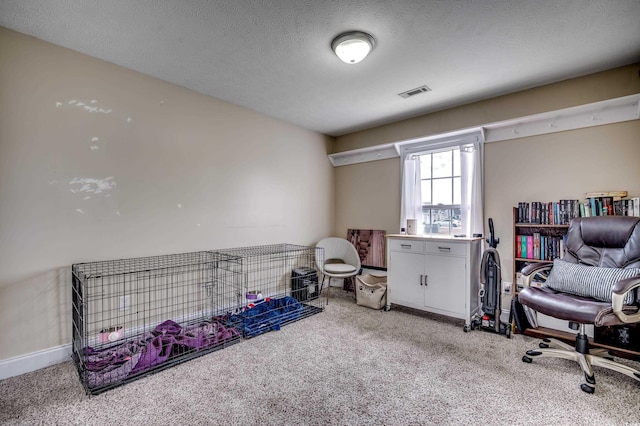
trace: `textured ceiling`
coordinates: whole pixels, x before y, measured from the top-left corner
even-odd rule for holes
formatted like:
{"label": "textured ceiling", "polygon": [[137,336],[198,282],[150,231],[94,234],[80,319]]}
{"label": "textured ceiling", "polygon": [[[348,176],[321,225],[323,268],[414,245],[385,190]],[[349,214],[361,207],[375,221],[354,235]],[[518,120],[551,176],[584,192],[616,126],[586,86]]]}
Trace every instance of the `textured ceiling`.
{"label": "textured ceiling", "polygon": [[[354,1],[298,0],[249,1],[223,0],[0,0],[0,25],[192,89],[316,131],[335,136],[413,116],[640,61],[640,0],[491,0],[405,1],[366,0]],[[330,42],[339,32],[358,29],[373,34],[377,45],[369,57],[357,65],[342,64],[330,49]],[[432,91],[407,99],[399,98],[398,93],[426,84]]]}

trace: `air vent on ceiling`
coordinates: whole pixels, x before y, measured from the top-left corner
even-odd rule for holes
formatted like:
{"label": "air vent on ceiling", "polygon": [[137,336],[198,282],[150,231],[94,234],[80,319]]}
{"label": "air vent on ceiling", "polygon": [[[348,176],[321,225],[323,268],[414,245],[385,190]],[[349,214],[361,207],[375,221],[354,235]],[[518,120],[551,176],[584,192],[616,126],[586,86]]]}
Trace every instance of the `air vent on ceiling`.
{"label": "air vent on ceiling", "polygon": [[424,85],[419,87],[412,89],[406,91],[398,94],[399,96],[403,98],[407,98],[423,93],[431,91],[431,90],[428,86]]}

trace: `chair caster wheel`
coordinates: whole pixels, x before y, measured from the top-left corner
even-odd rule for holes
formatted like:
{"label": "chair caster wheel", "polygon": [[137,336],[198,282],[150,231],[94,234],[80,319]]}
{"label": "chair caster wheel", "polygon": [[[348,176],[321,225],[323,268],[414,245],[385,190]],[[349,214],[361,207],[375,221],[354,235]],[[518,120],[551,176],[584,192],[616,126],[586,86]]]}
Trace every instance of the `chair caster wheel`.
{"label": "chair caster wheel", "polygon": [[581,390],[585,392],[586,393],[592,394],[595,392],[595,388],[585,383],[584,383],[582,384],[581,385]]}
{"label": "chair caster wheel", "polygon": [[531,358],[527,356],[523,356],[522,359],[523,362],[528,363],[532,363],[532,358]]}
{"label": "chair caster wheel", "polygon": [[539,343],[539,348],[545,349],[543,348],[549,348],[549,345],[545,343]]}

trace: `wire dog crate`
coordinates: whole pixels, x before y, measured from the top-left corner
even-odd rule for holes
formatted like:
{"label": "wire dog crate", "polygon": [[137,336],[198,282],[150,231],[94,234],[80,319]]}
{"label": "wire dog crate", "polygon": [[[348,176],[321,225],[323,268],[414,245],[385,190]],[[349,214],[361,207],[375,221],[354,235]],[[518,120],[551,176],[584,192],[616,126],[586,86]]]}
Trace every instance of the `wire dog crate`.
{"label": "wire dog crate", "polygon": [[320,297],[320,289],[315,264],[317,258],[322,263],[324,252],[321,248],[284,244],[275,244],[213,251],[215,268],[214,277],[224,288],[233,288],[241,291],[235,297],[240,301],[235,309],[228,311],[221,322],[231,325],[239,329],[246,339],[272,330],[277,330],[284,325],[323,311],[324,307],[324,299]]}
{"label": "wire dog crate", "polygon": [[222,268],[217,265],[217,256],[210,251],[160,256],[76,264],[72,265],[72,354],[81,380],[87,392],[95,395],[148,374],[239,342],[242,333],[229,320],[222,323],[219,319],[243,302],[240,298],[242,282],[236,279],[241,270],[226,262]]}

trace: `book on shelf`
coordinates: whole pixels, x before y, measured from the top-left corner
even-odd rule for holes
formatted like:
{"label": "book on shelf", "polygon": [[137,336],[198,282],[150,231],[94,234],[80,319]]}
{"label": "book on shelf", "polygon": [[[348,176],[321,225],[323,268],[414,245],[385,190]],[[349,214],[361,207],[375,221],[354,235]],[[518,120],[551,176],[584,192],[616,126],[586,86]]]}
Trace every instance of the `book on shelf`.
{"label": "book on shelf", "polygon": [[599,216],[598,201],[599,200],[595,197],[590,197],[589,200],[589,204],[592,216]]}
{"label": "book on shelf", "polygon": [[589,197],[588,201],[590,208],[590,216],[600,216],[613,215],[615,214],[614,201],[614,197]]}
{"label": "book on shelf", "polygon": [[590,203],[586,202],[580,204],[580,217],[590,217],[591,215],[591,210]]}
{"label": "book on shelf", "polygon": [[595,199],[602,203],[602,210],[597,212],[597,215],[606,215],[633,216],[640,217],[640,197],[623,198],[615,197],[601,197]]}
{"label": "book on shelf", "polygon": [[595,198],[604,197],[611,197],[615,199],[619,199],[624,198],[628,196],[628,192],[626,191],[609,191],[607,192],[589,192],[585,193],[585,197],[588,198],[597,197]]}
{"label": "book on shelf", "polygon": [[531,235],[516,235],[516,258],[521,259],[529,259],[536,260],[551,261],[555,258],[560,258],[564,257],[564,245],[566,241],[566,234],[563,236],[554,236],[546,235],[536,232]]}
{"label": "book on shelf", "polygon": [[533,236],[531,235],[527,235],[526,238],[526,250],[527,250],[526,254],[527,254],[526,258],[529,259],[534,259],[534,249]]}
{"label": "book on shelf", "polygon": [[614,211],[616,215],[629,216],[633,216],[640,217],[640,198],[634,196],[633,198],[614,201]]}
{"label": "book on shelf", "polygon": [[[546,282],[548,279],[549,273],[550,272],[547,270],[536,272],[530,280],[529,285],[536,287],[542,287],[546,286]],[[518,270],[515,274],[515,284],[520,291],[524,286],[522,273]],[[526,265],[531,264],[527,262]]]}
{"label": "book on shelf", "polygon": [[548,225],[567,225],[573,217],[580,217],[580,204],[579,200],[562,199],[564,200],[549,202],[541,202],[537,201],[531,202],[518,202],[516,223],[526,223]]}
{"label": "book on shelf", "polygon": [[602,199],[602,203],[603,215],[614,215],[613,200],[614,202],[613,197],[603,197]]}
{"label": "book on shelf", "polygon": [[640,197],[633,197],[627,198],[627,191],[611,191],[607,192],[587,192],[585,201],[574,199],[561,199],[557,201],[543,202],[538,201],[528,202],[518,202],[516,222],[520,223],[549,225],[568,225],[573,218],[610,215],[635,216],[640,217]]}
{"label": "book on shelf", "polygon": [[533,241],[533,259],[540,260],[541,258],[541,253],[540,240],[541,236],[540,233],[533,233],[532,239]]}
{"label": "book on shelf", "polygon": [[608,192],[588,192],[585,194],[586,198],[585,207],[587,202],[590,207],[590,212],[585,212],[584,217],[606,215],[633,216],[640,217],[640,197],[632,197],[628,198],[628,191],[610,191]]}

